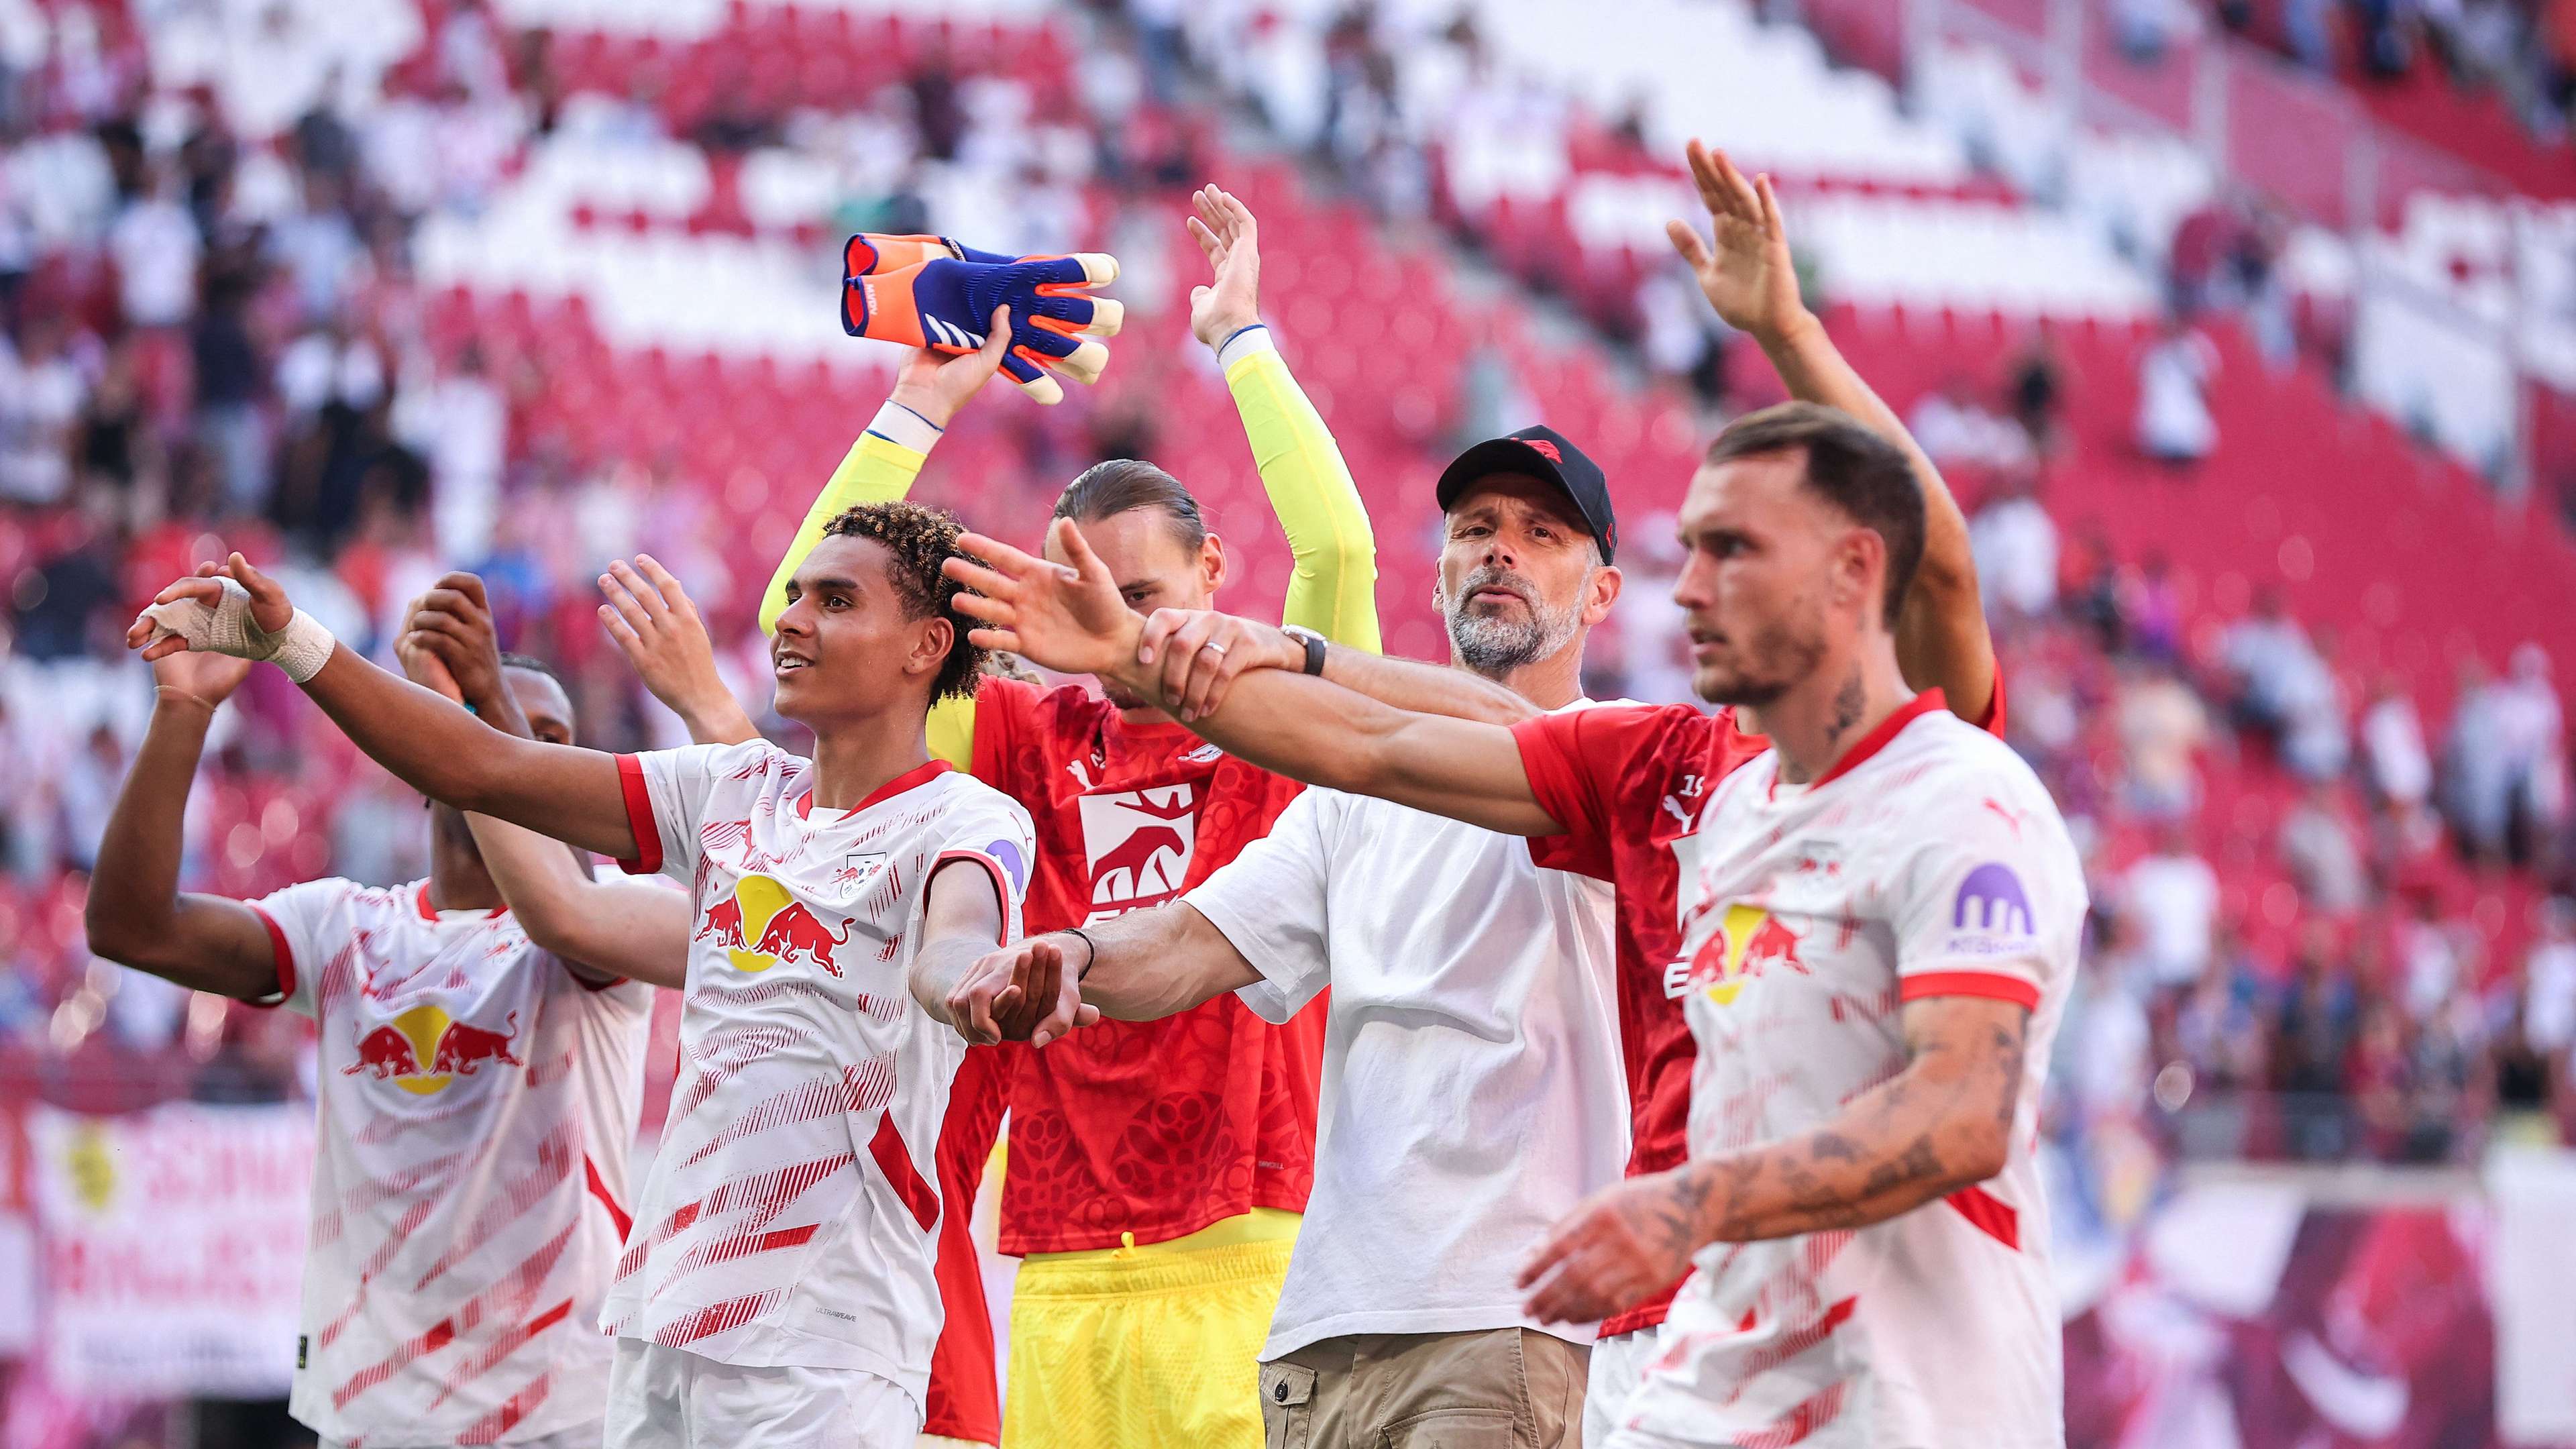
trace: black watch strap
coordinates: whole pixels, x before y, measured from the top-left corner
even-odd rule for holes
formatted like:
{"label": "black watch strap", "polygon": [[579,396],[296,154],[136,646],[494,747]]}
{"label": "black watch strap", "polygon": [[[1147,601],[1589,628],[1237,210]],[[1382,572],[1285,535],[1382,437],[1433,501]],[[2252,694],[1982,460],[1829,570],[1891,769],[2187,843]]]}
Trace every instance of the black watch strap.
{"label": "black watch strap", "polygon": [[1327,649],[1327,642],[1323,636],[1314,631],[1302,628],[1292,628],[1286,632],[1301,643],[1304,649],[1303,673],[1319,677],[1324,673]]}

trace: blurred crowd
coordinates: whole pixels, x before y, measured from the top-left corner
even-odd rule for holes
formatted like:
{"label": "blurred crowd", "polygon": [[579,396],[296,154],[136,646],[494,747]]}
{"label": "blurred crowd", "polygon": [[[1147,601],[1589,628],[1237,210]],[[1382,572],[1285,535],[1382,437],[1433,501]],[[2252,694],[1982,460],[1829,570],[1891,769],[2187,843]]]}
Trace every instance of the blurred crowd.
{"label": "blurred crowd", "polygon": [[[595,628],[591,579],[612,552],[695,560],[728,673],[753,700],[766,693],[743,593],[768,562],[704,557],[720,487],[677,459],[587,465],[533,424],[550,383],[538,358],[435,347],[410,242],[427,219],[489,207],[528,141],[572,120],[660,137],[671,127],[646,74],[627,98],[566,97],[542,32],[513,33],[478,0],[436,4],[380,77],[345,75],[278,11],[278,70],[319,79],[275,134],[245,135],[214,88],[160,85],[127,6],[65,7],[32,47],[15,0],[0,0],[0,1064],[85,1104],[292,1091],[301,1041],[294,1021],[222,1007],[90,959],[77,923],[98,836],[151,700],[118,637],[143,596],[220,547],[270,563],[343,640],[381,651],[401,605],[450,565],[488,578],[507,639],[566,667],[588,744],[677,743]],[[2439,696],[2340,668],[2332,640],[2268,597],[2220,634],[2192,633],[2170,569],[2061,532],[2029,463],[2051,452],[2061,378],[2043,341],[2016,362],[1994,400],[1965,385],[1902,403],[1925,446],[1975,488],[1975,552],[2005,657],[2013,736],[2079,825],[2093,871],[2099,925],[2060,1080],[2078,1119],[2145,1112],[2186,1151],[2439,1160],[2473,1152],[2497,1120],[2576,1122],[2576,906],[2548,892],[2568,878],[2567,739],[2547,658],[2529,650]],[[1060,97],[930,57],[841,115],[767,114],[722,91],[678,138],[716,152],[779,144],[837,158],[836,228],[914,231],[964,215],[1014,216],[1031,246],[1084,238],[1130,260],[1125,294],[1170,292],[1156,218],[1116,207],[1084,222],[1087,196],[1196,178],[1197,132],[1233,100],[1260,130],[1325,165],[1398,232],[1440,218],[1437,139],[1571,123],[1569,103],[1499,65],[1466,17],[1424,36],[1357,6],[1304,28],[1263,5],[1103,4]],[[390,883],[426,869],[420,803],[352,755],[283,682],[264,671],[222,717],[190,813],[188,884],[244,896],[325,872]],[[1687,698],[1662,530],[1650,525],[1587,686],[1597,697]],[[1685,282],[1649,271],[1620,315],[1591,317],[1653,376],[1724,408],[1723,338]],[[2179,326],[2143,363],[2140,448],[2185,464],[2210,448],[2207,362]],[[1149,448],[1149,418],[1072,407],[1010,433],[1022,478],[986,484],[1041,496],[1088,458]],[[1542,415],[1499,352],[1463,355],[1454,430],[1484,436]],[[2233,250],[2190,284],[2227,306]]]}

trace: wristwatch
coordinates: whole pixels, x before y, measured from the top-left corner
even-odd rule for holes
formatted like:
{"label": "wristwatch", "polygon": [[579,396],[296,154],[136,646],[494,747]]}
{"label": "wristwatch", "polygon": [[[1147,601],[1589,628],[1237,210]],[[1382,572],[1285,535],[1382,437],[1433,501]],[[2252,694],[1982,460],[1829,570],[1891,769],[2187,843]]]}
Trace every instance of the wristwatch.
{"label": "wristwatch", "polygon": [[1327,643],[1326,639],[1314,630],[1298,625],[1283,626],[1283,633],[1302,644],[1305,652],[1303,672],[1311,676],[1320,676],[1324,673]]}

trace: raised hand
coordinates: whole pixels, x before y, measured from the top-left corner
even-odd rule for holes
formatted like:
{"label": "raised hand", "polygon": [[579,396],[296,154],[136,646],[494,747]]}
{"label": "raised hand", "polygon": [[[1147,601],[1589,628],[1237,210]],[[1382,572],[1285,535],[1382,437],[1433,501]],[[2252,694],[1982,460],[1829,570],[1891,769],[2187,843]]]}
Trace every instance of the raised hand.
{"label": "raised hand", "polygon": [[649,555],[639,554],[631,565],[614,560],[598,582],[606,602],[598,610],[601,623],[656,698],[676,713],[698,743],[739,743],[758,734],[744,709],[718,675],[711,638],[694,604],[678,580]]}
{"label": "raised hand", "polygon": [[1153,688],[1134,658],[1144,621],[1128,608],[1107,568],[1092,551],[1072,519],[1054,520],[1051,535],[1072,566],[1056,565],[1000,541],[971,532],[960,536],[958,549],[974,558],[951,556],[942,566],[947,576],[975,592],[956,595],[955,608],[983,624],[969,632],[973,642],[986,648],[1003,649],[1058,672],[1097,674],[1139,683],[1141,693]]}
{"label": "raised hand", "polygon": [[409,622],[423,607],[423,596],[409,601],[400,613],[406,628],[395,638],[394,651],[397,662],[410,682],[432,690],[453,703],[464,704],[464,695],[443,660],[428,647],[425,636],[410,629]]}
{"label": "raised hand", "polygon": [[1002,366],[1011,344],[1009,306],[1000,306],[992,312],[989,331],[978,351],[968,353],[947,352],[925,347],[912,348],[898,372],[897,382],[889,400],[918,414],[943,430]]}
{"label": "raised hand", "polygon": [[[281,586],[235,551],[222,563],[201,563],[192,575],[165,587],[128,628],[125,641],[130,650],[140,650],[145,661],[156,661],[183,651],[214,652],[254,661],[272,658],[278,638],[294,618],[295,609]],[[194,604],[199,612],[166,606]]]}
{"label": "raised hand", "polygon": [[406,617],[404,638],[397,651],[410,647],[433,657],[448,671],[462,701],[487,714],[511,702],[503,674],[498,639],[483,580],[470,572],[454,571],[442,576],[414,605]]}
{"label": "raised hand", "polygon": [[1211,184],[1192,194],[1195,215],[1187,217],[1184,224],[1209,261],[1213,274],[1211,283],[1193,287],[1190,300],[1192,332],[1203,344],[1218,348],[1235,333],[1259,322],[1258,291],[1260,264],[1256,218],[1241,200]]}
{"label": "raised hand", "polygon": [[247,677],[254,661],[208,652],[188,651],[183,648],[154,659],[151,665],[157,686],[198,701],[211,710],[220,706]]}
{"label": "raised hand", "polygon": [[1159,695],[1164,708],[1185,724],[1219,709],[1234,680],[1248,669],[1264,667],[1303,670],[1306,648],[1276,626],[1210,610],[1159,609],[1147,618],[1137,651],[1139,665],[1159,665]]}
{"label": "raised hand", "polygon": [[1679,256],[1690,266],[1704,294],[1725,324],[1760,339],[1775,337],[1806,314],[1773,187],[1766,173],[1749,183],[1722,151],[1712,150],[1696,139],[1688,143],[1687,155],[1693,181],[1713,223],[1713,247],[1691,224],[1679,219],[1667,221],[1667,235]]}

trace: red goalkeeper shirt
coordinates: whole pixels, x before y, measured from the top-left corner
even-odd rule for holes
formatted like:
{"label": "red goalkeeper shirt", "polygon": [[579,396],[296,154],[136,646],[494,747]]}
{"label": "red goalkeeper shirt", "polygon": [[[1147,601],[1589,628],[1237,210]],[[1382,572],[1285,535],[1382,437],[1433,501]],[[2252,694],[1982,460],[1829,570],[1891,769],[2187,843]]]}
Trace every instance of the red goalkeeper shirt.
{"label": "red goalkeeper shirt", "polygon": [[[1303,1212],[1311,1186],[1324,1012],[1310,1008],[1282,1027],[1262,1021],[1229,993],[1162,1021],[1103,1021],[1037,1051],[1021,1051],[1010,1087],[1010,1153],[1001,1206],[1000,1250],[1011,1255],[1115,1248],[1130,1231],[1140,1243],[1170,1240],[1261,1206]],[[976,695],[972,774],[1022,803],[1036,824],[1037,860],[1023,916],[1032,935],[1175,900],[1266,832],[1302,786],[1226,755],[1177,724],[1129,725],[1110,704],[1072,686],[1049,689],[987,677]]]}
{"label": "red goalkeeper shirt", "polygon": [[[1768,749],[1768,740],[1738,730],[1733,710],[1672,706],[1605,707],[1538,716],[1513,727],[1535,799],[1567,832],[1530,841],[1536,864],[1611,881],[1617,886],[1616,931],[1620,1023],[1632,1110],[1631,1176],[1665,1171],[1688,1159],[1687,1118],[1696,1051],[1681,1001],[1688,970],[1679,915],[1680,852],[1697,830],[1702,808],[1714,783]],[[1661,1324],[1676,1283],[1651,1300],[1608,1319],[1599,1330],[1604,1338]],[[2000,735],[2006,715],[2000,674],[1982,727]]]}

